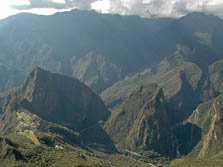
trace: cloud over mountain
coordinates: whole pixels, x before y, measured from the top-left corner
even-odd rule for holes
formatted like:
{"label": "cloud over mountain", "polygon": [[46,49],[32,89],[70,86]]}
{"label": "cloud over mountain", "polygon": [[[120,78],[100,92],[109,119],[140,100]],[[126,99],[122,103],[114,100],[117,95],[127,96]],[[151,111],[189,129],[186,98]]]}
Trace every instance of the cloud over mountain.
{"label": "cloud over mountain", "polygon": [[29,4],[21,5],[12,5],[12,9],[13,8],[21,10],[27,9],[40,8],[49,8],[62,9],[77,8],[84,9],[86,10],[91,9],[91,4],[98,0],[28,0],[29,2]]}
{"label": "cloud over mountain", "polygon": [[64,9],[68,9],[77,8],[87,10],[93,9],[108,13],[116,13],[126,15],[138,15],[148,17],[154,16],[161,17],[179,17],[195,11],[204,12],[214,14],[219,16],[223,16],[223,0],[27,0],[30,2],[23,5],[13,5],[12,7],[20,10],[38,8],[47,8]]}

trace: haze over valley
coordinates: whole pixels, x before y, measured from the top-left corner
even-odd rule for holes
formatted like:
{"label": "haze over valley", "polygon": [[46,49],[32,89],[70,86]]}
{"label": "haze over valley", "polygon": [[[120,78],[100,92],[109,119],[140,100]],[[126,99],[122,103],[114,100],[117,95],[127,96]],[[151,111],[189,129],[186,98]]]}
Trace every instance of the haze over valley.
{"label": "haze over valley", "polygon": [[[54,9],[59,12],[52,15],[40,15],[29,13],[20,13],[0,20],[0,167],[15,167],[19,166],[30,167],[44,166],[89,167],[144,167],[148,166],[165,167],[186,167],[190,166],[203,167],[210,166],[221,167],[223,163],[222,159],[223,147],[222,137],[223,121],[222,115],[223,103],[223,47],[223,22],[221,13],[215,5],[207,4],[200,0],[204,7],[200,11],[199,5],[185,9],[180,8],[180,1],[171,13],[164,15],[160,12],[147,15],[140,13],[140,9],[144,9],[145,2],[140,1],[134,5],[129,5],[124,11],[125,3],[120,1],[120,10],[113,11],[115,4],[110,4],[107,11],[100,9],[101,13],[92,10],[92,3],[100,3],[96,1],[88,1],[89,5],[65,1],[67,3],[51,2],[39,4],[32,1],[26,4],[14,5],[14,9],[20,11],[57,5]],[[160,6],[153,1],[148,4],[160,9],[165,3],[160,1]],[[79,7],[70,10],[69,5],[75,5]],[[187,5],[194,4],[188,1]]]}

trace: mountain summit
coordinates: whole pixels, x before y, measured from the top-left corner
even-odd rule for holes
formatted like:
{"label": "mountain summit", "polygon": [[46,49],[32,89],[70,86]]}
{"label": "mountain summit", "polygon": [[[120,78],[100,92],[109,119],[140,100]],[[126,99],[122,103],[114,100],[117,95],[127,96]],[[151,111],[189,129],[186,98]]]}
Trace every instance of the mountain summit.
{"label": "mountain summit", "polygon": [[51,73],[47,71],[40,68],[35,68],[30,74],[22,86],[14,90],[12,90],[7,93],[0,95],[1,110],[4,114],[13,104],[16,107],[22,107],[32,113],[37,115],[45,120],[63,125],[64,126],[78,131],[82,129],[97,123],[100,120],[105,120],[109,117],[109,112],[106,107],[98,96],[89,88],[83,84],[79,81],[70,77],[64,76],[57,74]]}
{"label": "mountain summit", "polygon": [[135,89],[118,109],[114,111],[109,119],[106,123],[105,128],[108,133],[113,139],[113,140],[123,148],[135,151],[141,152],[152,151],[164,155],[164,154],[170,156],[174,154],[172,138],[169,130],[170,126],[165,104],[165,100],[162,89],[155,84],[150,84],[146,85],[141,85]]}

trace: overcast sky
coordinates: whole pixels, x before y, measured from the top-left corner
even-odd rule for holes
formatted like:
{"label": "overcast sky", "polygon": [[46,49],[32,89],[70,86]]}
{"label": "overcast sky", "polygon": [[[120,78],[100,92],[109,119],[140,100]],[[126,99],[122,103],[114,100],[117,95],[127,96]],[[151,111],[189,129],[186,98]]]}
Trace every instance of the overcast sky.
{"label": "overcast sky", "polygon": [[103,13],[116,13],[124,15],[137,15],[147,17],[155,16],[156,17],[179,17],[184,15],[188,13],[196,11],[209,13],[217,15],[223,17],[223,0],[0,0],[0,18],[4,18],[11,15],[21,12],[31,12],[33,13],[50,15],[58,11],[63,11],[70,10],[76,8],[80,9],[87,10],[93,9]]}

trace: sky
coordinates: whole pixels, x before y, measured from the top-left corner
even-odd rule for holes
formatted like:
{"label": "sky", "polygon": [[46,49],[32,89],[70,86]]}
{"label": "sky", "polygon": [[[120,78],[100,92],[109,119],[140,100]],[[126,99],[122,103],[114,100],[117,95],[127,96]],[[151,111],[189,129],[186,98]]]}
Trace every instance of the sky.
{"label": "sky", "polygon": [[213,14],[222,17],[223,15],[223,0],[0,0],[0,19],[22,12],[29,12],[39,14],[50,15],[56,12],[66,11],[77,8],[83,10],[95,10],[102,13],[112,13],[124,15],[138,15],[144,17],[180,17],[192,12],[198,11],[199,12],[204,12],[209,14]]}

